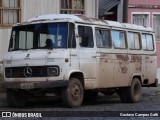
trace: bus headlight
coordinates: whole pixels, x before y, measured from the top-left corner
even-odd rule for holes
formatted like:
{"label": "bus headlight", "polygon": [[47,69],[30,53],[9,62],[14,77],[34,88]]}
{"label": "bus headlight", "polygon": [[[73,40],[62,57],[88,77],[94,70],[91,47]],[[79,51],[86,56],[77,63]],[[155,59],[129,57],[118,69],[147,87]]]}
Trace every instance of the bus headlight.
{"label": "bus headlight", "polygon": [[47,75],[50,76],[58,76],[59,74],[59,68],[57,67],[48,67],[47,70]]}

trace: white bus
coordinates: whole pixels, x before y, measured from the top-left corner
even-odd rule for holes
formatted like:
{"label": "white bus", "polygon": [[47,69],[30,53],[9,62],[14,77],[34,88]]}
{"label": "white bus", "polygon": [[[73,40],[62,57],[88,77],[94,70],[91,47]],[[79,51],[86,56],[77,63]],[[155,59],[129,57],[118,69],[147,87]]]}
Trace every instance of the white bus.
{"label": "white bus", "polygon": [[7,91],[7,98],[10,105],[14,107],[24,107],[30,97],[34,97],[38,95],[44,96],[47,93],[53,93],[57,95],[61,95],[64,104],[68,107],[77,107],[81,105],[85,97],[95,101],[99,91],[106,95],[117,92],[122,102],[133,103],[139,101],[141,96],[141,87],[157,87],[157,82],[156,73],[157,61],[155,39],[153,29],[131,24],[125,24],[121,23],[90,18],[80,15],[50,14],[52,15],[46,15],[35,17],[23,23],[13,26],[11,36],[8,52],[3,61],[5,82],[5,87]]}

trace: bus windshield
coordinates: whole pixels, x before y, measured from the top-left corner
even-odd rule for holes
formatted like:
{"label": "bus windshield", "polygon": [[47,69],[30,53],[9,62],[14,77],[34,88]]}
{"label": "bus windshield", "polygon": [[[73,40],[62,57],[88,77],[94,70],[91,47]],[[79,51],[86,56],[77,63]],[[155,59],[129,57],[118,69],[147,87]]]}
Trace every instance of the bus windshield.
{"label": "bus windshield", "polygon": [[68,29],[68,23],[43,23],[39,24],[35,24],[18,26],[12,28],[11,38],[9,47],[9,51],[27,50],[32,49],[46,49],[63,48],[67,48]]}

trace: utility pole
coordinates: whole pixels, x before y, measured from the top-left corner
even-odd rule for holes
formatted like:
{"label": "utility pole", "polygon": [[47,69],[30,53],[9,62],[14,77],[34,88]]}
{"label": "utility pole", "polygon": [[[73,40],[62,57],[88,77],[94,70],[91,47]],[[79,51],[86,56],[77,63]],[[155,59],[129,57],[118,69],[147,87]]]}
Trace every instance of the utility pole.
{"label": "utility pole", "polygon": [[123,21],[124,23],[128,23],[128,8],[129,0],[123,0]]}

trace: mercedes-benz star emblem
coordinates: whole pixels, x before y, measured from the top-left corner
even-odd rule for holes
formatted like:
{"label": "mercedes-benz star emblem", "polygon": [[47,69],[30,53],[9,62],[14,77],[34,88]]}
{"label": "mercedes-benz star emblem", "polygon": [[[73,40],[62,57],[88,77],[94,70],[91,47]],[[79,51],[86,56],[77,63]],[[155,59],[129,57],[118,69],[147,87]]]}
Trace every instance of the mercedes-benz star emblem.
{"label": "mercedes-benz star emblem", "polygon": [[32,69],[29,67],[25,67],[23,73],[25,77],[31,77],[32,75]]}

